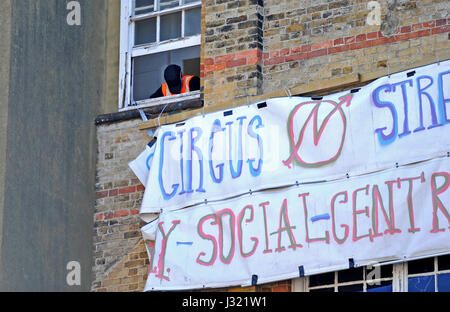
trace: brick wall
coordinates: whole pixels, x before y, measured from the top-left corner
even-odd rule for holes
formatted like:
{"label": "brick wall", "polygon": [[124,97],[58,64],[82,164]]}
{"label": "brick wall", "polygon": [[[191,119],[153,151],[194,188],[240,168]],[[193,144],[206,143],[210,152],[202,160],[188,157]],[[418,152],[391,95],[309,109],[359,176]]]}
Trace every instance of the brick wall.
{"label": "brick wall", "polygon": [[[306,83],[355,74],[367,74],[378,70],[400,67],[404,70],[414,67],[416,63],[425,59],[431,62],[448,58],[450,46],[450,3],[446,0],[434,0],[414,1],[398,0],[392,9],[388,9],[388,1],[379,0],[385,22],[381,25],[367,25],[366,20],[368,14],[367,1],[359,0],[342,0],[338,1],[320,0],[301,1],[295,0],[203,0],[202,15],[202,31],[201,74],[205,106],[229,105],[236,106],[252,102],[256,96]],[[139,229],[143,225],[138,216],[144,189],[128,166],[128,162],[136,158],[148,142],[146,133],[137,129],[140,119],[98,126],[97,202],[95,209],[93,284],[92,291],[142,291],[147,277],[148,259]],[[291,291],[290,280],[243,288],[239,287],[214,289],[218,291]]]}
{"label": "brick wall", "polygon": [[[269,0],[255,4],[251,1],[242,1],[210,0],[205,3],[210,4],[205,13],[205,39],[203,64],[205,101],[207,106],[220,105],[229,101],[239,105],[252,102],[252,96],[257,95],[329,78],[342,77],[354,73],[369,73],[381,68],[392,68],[401,65],[406,69],[413,67],[416,62],[425,59],[448,59],[450,23],[450,3],[444,0],[430,1],[414,1],[398,0],[392,10],[388,10],[388,0],[379,1],[383,20],[394,20],[398,24],[385,22],[381,25],[368,25],[366,20],[370,11],[367,5],[369,1],[344,0],[340,1],[319,0],[315,1]],[[256,19],[254,11],[261,12],[258,21],[263,20],[262,36],[249,37],[247,46],[239,45],[231,29],[239,28],[243,20]],[[242,7],[222,13],[231,3],[242,3]],[[392,36],[382,35],[389,33],[386,29],[393,31]],[[248,74],[252,65],[258,67]],[[388,11],[394,17],[386,18]],[[390,29],[384,25],[397,25]],[[221,47],[228,42],[230,46]],[[237,31],[236,36],[242,36]]]}
{"label": "brick wall", "polygon": [[92,291],[140,291],[144,289],[149,262],[140,230],[144,224],[138,216],[144,190],[142,185],[128,166],[129,162],[135,159],[144,149],[149,140],[147,133],[137,129],[139,120],[132,120],[97,126],[98,152],[97,157],[96,188],[96,202],[94,218],[94,242],[93,251],[94,255]]}
{"label": "brick wall", "polygon": [[257,95],[262,93],[262,85],[263,13],[263,0],[238,1],[232,0],[203,0],[204,19],[203,30],[203,61],[201,72],[205,102],[205,106],[228,103],[233,99],[233,103],[240,104],[246,103],[249,96]]}

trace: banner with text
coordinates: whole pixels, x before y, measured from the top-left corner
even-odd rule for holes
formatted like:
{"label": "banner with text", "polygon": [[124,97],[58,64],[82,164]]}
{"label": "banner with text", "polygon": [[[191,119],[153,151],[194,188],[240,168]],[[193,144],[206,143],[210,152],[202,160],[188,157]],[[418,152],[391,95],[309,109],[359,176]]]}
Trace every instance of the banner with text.
{"label": "banner with text", "polygon": [[360,266],[388,260],[407,260],[413,257],[450,252],[450,157],[430,160],[422,163],[387,170],[381,173],[364,175],[336,181],[261,191],[212,204],[205,204],[175,211],[165,211],[158,219],[142,228],[150,260],[149,274],[145,290],[168,290],[249,285],[253,282],[262,283],[330,271],[345,269],[351,265]]}
{"label": "banner with text", "polygon": [[203,202],[221,200],[246,193],[269,188],[336,179],[373,172],[444,155],[450,150],[450,60],[381,78],[360,89],[339,93],[321,98],[290,97],[269,99],[263,103],[257,103],[192,118],[180,124],[166,125],[159,128],[158,140],[152,153],[151,166],[141,166],[146,173],[135,173],[139,176],[148,176],[141,211],[144,220],[147,213],[178,209]]}

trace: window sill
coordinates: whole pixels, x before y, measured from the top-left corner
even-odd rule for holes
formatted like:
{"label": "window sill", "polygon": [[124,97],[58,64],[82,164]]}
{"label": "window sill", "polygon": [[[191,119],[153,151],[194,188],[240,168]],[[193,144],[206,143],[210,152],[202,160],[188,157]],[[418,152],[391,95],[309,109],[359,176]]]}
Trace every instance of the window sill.
{"label": "window sill", "polygon": [[124,108],[119,109],[119,112],[129,111],[131,110],[142,109],[155,106],[167,105],[176,103],[181,102],[199,99],[201,99],[201,91],[194,91],[188,93],[156,98],[143,100],[135,102],[135,105],[131,105]]}
{"label": "window sill", "polygon": [[158,117],[162,112],[165,114],[175,114],[173,113],[181,114],[181,112],[188,111],[194,109],[199,109],[203,107],[202,93],[199,91],[192,92],[180,95],[175,95],[168,97],[155,98],[137,102],[136,105],[130,106],[119,110],[118,112],[100,115],[95,120],[95,124],[99,125],[123,121],[137,118],[142,119],[139,110],[142,110],[146,115],[149,121]]}

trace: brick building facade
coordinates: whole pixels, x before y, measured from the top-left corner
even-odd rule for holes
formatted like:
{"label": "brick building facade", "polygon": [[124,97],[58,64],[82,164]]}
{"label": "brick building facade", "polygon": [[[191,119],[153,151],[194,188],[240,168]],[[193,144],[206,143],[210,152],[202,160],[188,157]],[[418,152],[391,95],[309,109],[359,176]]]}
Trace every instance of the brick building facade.
{"label": "brick building facade", "polygon": [[[149,262],[140,230],[144,223],[138,217],[144,191],[144,187],[129,168],[128,163],[136,158],[150,140],[145,130],[161,123],[176,122],[197,114],[252,103],[262,99],[275,96],[324,94],[364,84],[384,75],[448,59],[450,46],[450,3],[444,0],[404,1],[379,1],[381,12],[381,25],[369,25],[366,21],[371,10],[365,0],[318,1],[267,0],[202,0],[200,72],[202,97],[204,108],[171,109],[170,114],[155,110],[147,114],[151,119],[143,124],[138,114],[116,113],[114,118],[99,116],[97,124],[98,147],[96,181],[96,202],[94,220],[94,258],[92,291],[142,291],[145,285]],[[288,291],[305,289],[300,280],[289,280],[243,288],[220,289],[226,291]]]}

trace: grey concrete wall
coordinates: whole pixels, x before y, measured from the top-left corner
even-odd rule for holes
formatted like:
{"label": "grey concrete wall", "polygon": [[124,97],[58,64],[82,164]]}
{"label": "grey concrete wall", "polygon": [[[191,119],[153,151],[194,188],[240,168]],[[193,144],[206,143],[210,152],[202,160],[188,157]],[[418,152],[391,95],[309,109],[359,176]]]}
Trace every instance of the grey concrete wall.
{"label": "grey concrete wall", "polygon": [[[7,150],[6,146],[7,138],[7,120],[8,110],[9,88],[10,55],[10,49],[11,43],[10,39],[11,35],[11,4],[10,0],[0,1],[0,56],[1,54],[0,63],[0,244],[2,240],[2,229],[4,205],[4,193],[6,165],[6,158]],[[2,272],[0,270],[0,281]]]}
{"label": "grey concrete wall", "polygon": [[[68,0],[12,0],[11,28],[12,33],[8,104],[6,109],[2,100],[2,110],[7,109],[7,125],[6,140],[7,149],[4,191],[0,193],[4,200],[0,272],[0,291],[89,291],[91,286],[92,246],[96,149],[94,118],[101,113],[104,106],[107,0],[80,0],[82,17],[80,26],[69,26],[66,21]],[[67,286],[66,281],[67,271],[66,266],[69,261],[78,261],[81,265],[81,286]],[[1,13],[7,1],[2,0],[0,7]],[[0,128],[0,137],[6,133]]]}

